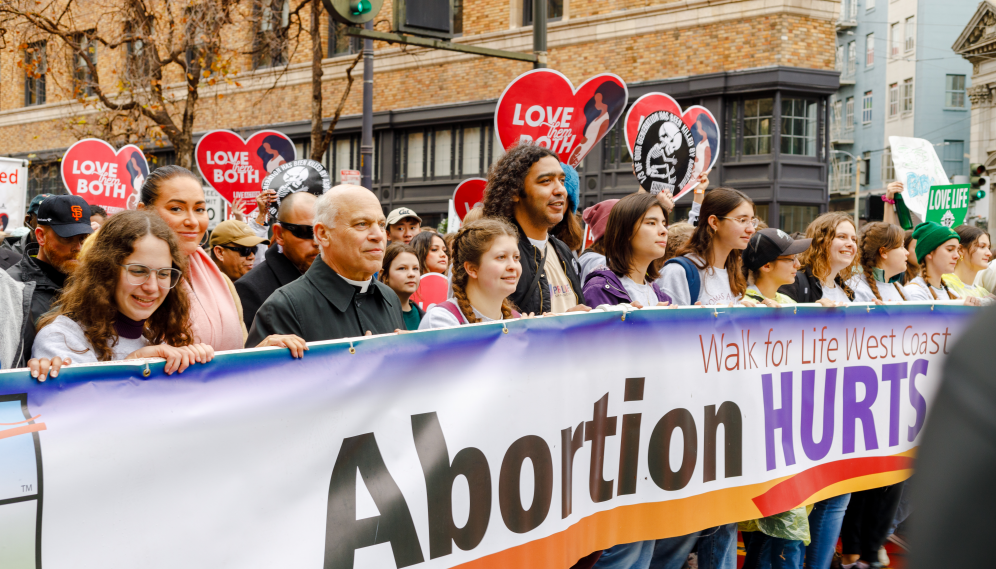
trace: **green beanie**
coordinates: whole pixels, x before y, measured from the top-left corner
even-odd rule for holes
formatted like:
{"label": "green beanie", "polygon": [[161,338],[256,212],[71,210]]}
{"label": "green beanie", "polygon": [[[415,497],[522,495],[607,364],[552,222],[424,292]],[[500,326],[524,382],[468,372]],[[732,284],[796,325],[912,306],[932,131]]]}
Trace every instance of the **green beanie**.
{"label": "green beanie", "polygon": [[912,237],[916,240],[915,251],[918,264],[923,262],[926,255],[931,253],[940,246],[951,239],[959,240],[959,235],[952,229],[941,225],[935,222],[928,221],[920,224],[915,228]]}

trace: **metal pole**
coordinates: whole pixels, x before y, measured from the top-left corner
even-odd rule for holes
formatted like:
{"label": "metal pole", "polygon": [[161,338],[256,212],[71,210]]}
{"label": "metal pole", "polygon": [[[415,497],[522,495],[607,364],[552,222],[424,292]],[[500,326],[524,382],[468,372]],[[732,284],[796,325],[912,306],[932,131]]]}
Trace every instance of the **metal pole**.
{"label": "metal pole", "polygon": [[547,52],[547,0],[532,0],[533,4],[533,50],[538,60],[534,64],[534,69],[547,68],[546,58]]}
{"label": "metal pole", "polygon": [[860,174],[861,168],[860,161],[856,156],[852,156],[855,166],[855,186],[854,209],[854,223],[855,231],[857,231],[859,227],[859,208],[860,186]]}
{"label": "metal pole", "polygon": [[[363,60],[364,64],[363,91],[362,135],[360,149],[361,160],[360,164],[361,180],[361,185],[368,189],[372,189],[373,133],[373,39],[363,38]],[[373,21],[365,23],[364,28],[373,31]]]}

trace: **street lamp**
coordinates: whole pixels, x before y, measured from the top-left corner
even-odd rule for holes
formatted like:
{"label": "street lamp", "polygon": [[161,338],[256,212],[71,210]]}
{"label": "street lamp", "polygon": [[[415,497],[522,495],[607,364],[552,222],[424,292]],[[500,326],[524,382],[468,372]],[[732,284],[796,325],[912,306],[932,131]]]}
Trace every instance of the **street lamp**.
{"label": "street lamp", "polygon": [[855,185],[854,208],[854,225],[856,231],[859,226],[859,205],[860,183],[860,163],[857,157],[852,154],[845,151],[837,150],[832,150],[833,153],[843,154],[851,158],[855,166]]}

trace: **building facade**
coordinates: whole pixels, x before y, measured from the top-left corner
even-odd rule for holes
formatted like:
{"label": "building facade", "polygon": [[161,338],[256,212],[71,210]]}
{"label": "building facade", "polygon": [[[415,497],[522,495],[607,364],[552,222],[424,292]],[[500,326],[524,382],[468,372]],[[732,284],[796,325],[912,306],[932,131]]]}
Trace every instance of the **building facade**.
{"label": "building facade", "polygon": [[[710,110],[722,126],[722,154],[711,176],[712,184],[741,188],[757,203],[760,216],[771,225],[791,231],[801,230],[827,206],[830,157],[829,96],[839,90],[833,47],[839,3],[825,0],[692,0],[680,3],[638,0],[549,0],[548,64],[578,84],[598,73],[613,72],[628,82],[630,102],[650,91],[668,92],[685,107],[699,103]],[[397,47],[376,42],[374,70],[375,147],[373,187],[386,209],[409,206],[433,224],[444,218],[455,186],[463,179],[483,176],[502,151],[494,133],[494,112],[498,97],[509,82],[531,68],[531,64],[441,51]],[[0,87],[0,154],[31,159],[31,191],[61,191],[56,160],[75,139],[67,123],[98,114],[58,90],[55,67],[41,78],[24,71],[24,62],[37,54],[9,48],[0,52],[0,69],[5,79]],[[224,127],[247,135],[263,128],[283,131],[296,141],[299,156],[309,154],[311,75],[309,53],[295,53],[247,64],[236,85],[225,83],[202,89],[195,126],[198,133]],[[453,41],[520,52],[533,51],[528,0],[465,0],[455,3],[460,36]],[[638,187],[622,137],[621,121],[582,163],[582,206],[635,191]],[[325,162],[336,180],[340,169],[359,167],[361,81],[356,81]],[[329,114],[345,83],[344,71],[354,58],[355,45],[323,20],[325,110]],[[157,164],[172,163],[171,148],[148,146]],[[111,69],[122,62],[98,55],[98,63]],[[389,18],[390,0],[377,19]],[[679,216],[691,200],[679,202]],[[361,78],[362,62],[352,73]],[[285,12],[296,7],[287,0]]]}
{"label": "building facade", "polygon": [[889,136],[924,138],[933,143],[949,177],[968,174],[971,124],[967,93],[970,83],[971,67],[949,48],[974,8],[968,3],[940,3],[923,0],[844,0],[837,30],[836,63],[842,74],[841,88],[832,98],[832,141],[835,149],[848,153],[834,153],[830,193],[832,209],[849,210],[853,208],[856,169],[851,155],[860,161],[858,184],[862,195],[862,218],[881,219],[883,204],[878,196],[884,193],[886,185],[895,178],[890,151]]}

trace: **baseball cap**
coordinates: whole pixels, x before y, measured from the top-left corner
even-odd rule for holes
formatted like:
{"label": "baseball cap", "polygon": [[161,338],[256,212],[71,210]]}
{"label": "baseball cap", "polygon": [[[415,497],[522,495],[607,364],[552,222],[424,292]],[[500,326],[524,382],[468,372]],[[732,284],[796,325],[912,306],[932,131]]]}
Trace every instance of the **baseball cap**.
{"label": "baseball cap", "polygon": [[39,206],[44,200],[53,194],[39,194],[32,199],[27,209],[27,214],[37,214]]}
{"label": "baseball cap", "polygon": [[773,228],[767,228],[755,232],[751,237],[747,247],[742,254],[743,263],[748,270],[754,271],[766,264],[775,260],[779,257],[793,255],[803,252],[809,248],[812,240],[808,238],[795,240],[782,230]]}
{"label": "baseball cap", "polygon": [[420,224],[422,220],[413,210],[403,207],[392,210],[387,217],[386,221],[389,226],[395,224],[407,217],[415,218]]}
{"label": "baseball cap", "polygon": [[582,215],[582,219],[586,225],[588,225],[592,241],[596,241],[602,237],[606,229],[608,217],[612,208],[619,200],[617,199],[610,199],[596,204],[585,209]]}
{"label": "baseball cap", "polygon": [[42,201],[37,210],[37,224],[50,226],[57,235],[64,238],[93,233],[90,223],[91,210],[88,204],[82,197],[74,195],[52,195]]}
{"label": "baseball cap", "polygon": [[212,248],[219,245],[225,245],[233,243],[240,246],[254,247],[264,242],[269,243],[266,239],[257,236],[249,227],[246,223],[233,219],[219,223],[212,232],[209,243]]}

